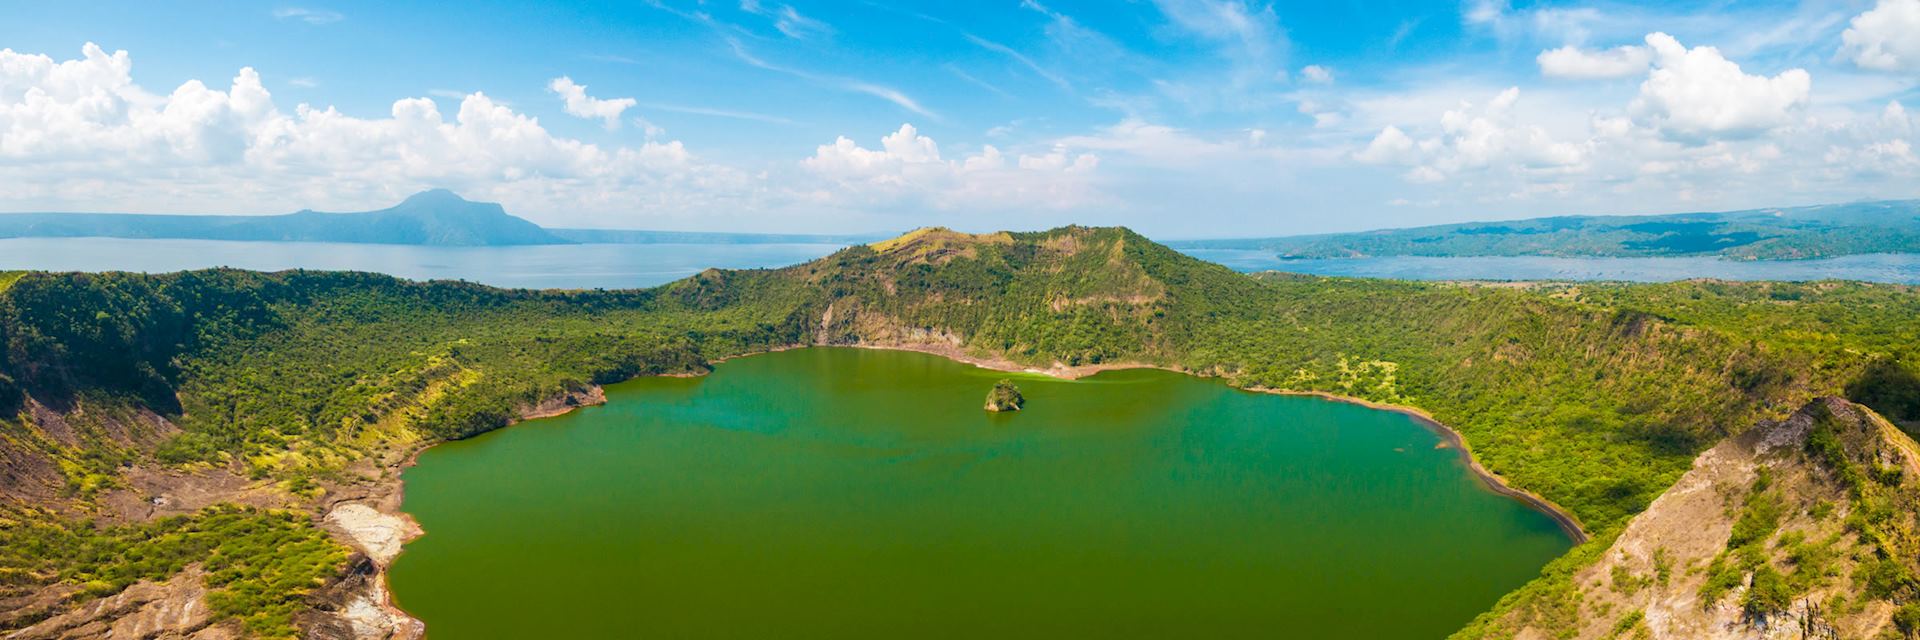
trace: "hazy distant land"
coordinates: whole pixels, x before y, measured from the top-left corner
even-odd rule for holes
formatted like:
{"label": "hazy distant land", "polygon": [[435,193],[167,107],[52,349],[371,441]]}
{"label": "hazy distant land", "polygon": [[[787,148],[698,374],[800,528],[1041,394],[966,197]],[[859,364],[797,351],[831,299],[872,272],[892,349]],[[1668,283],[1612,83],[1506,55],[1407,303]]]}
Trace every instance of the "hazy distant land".
{"label": "hazy distant land", "polygon": [[[1920,253],[1920,199],[1704,213],[1634,216],[1568,216],[1288,237],[1185,240],[1166,243],[1180,250],[1235,250],[1267,252],[1285,260],[1401,256],[1436,257],[1542,256],[1547,257],[1660,257],[1715,256],[1740,260],[1795,260],[1878,253]],[[444,189],[421,192],[388,209],[354,213],[332,213],[307,210],[281,215],[160,215],[109,213],[0,213],[0,238],[108,238],[326,242],[442,246],[509,246],[583,244],[860,244],[892,236],[892,232],[861,234],[783,234],[548,228],[509,214],[499,204],[472,202]]]}
{"label": "hazy distant land", "polygon": [[1284,258],[1334,258],[1396,256],[1458,257],[1465,256],[1644,257],[1709,256],[1753,260],[1808,259],[1860,254],[1920,252],[1920,199],[1707,213],[1637,216],[1564,216],[1497,222],[1480,222],[1361,232],[1250,239],[1202,240],[1167,243],[1177,249],[1231,249],[1268,251]]}

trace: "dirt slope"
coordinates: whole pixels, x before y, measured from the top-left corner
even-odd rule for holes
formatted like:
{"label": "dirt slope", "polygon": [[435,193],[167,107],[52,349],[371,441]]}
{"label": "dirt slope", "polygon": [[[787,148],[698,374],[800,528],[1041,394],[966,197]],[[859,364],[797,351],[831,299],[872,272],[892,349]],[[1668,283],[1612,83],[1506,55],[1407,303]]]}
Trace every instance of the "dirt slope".
{"label": "dirt slope", "polygon": [[1674,638],[1697,639],[1822,638],[1905,638],[1920,619],[1920,584],[1915,583],[1915,511],[1920,461],[1914,441],[1866,408],[1837,398],[1820,398],[1781,422],[1760,425],[1703,453],[1686,475],[1633,521],[1596,563],[1575,574],[1580,613],[1573,628],[1526,627],[1517,638]]}

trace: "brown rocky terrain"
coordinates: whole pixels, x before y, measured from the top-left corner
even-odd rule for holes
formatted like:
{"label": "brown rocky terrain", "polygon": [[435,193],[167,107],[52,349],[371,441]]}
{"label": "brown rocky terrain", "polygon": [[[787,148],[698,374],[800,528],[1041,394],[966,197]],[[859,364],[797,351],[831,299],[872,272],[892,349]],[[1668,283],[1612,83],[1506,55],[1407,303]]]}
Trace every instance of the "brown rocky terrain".
{"label": "brown rocky terrain", "polygon": [[1880,575],[1911,576],[1915,565],[1914,506],[1920,503],[1920,460],[1913,440],[1865,407],[1835,398],[1820,398],[1783,421],[1760,425],[1701,454],[1689,472],[1628,525],[1598,560],[1574,574],[1579,620],[1566,627],[1537,621],[1516,634],[1518,638],[1657,638],[1698,639],[1909,638],[1912,631],[1895,623],[1897,609],[1888,596],[1912,584],[1885,584]]}

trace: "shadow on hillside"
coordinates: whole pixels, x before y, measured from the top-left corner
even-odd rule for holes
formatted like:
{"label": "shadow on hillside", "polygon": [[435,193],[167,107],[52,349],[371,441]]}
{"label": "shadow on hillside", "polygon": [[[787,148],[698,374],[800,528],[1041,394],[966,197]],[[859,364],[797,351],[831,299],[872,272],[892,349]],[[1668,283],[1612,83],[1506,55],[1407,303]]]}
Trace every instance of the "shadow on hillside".
{"label": "shadow on hillside", "polygon": [[1849,384],[1845,390],[1848,399],[1867,406],[1899,425],[1910,434],[1920,433],[1920,375],[1915,372],[1915,364],[1891,358],[1880,358],[1869,364],[1861,376]]}

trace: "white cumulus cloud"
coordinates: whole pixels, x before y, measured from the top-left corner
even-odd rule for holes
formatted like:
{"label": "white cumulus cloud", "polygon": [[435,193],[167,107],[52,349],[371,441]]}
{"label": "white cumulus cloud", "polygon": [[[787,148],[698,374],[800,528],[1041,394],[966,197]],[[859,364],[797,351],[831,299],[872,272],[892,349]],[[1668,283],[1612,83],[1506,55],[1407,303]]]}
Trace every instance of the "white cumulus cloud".
{"label": "white cumulus cloud", "polygon": [[1674,138],[1697,141],[1717,137],[1745,137],[1793,123],[1810,100],[1811,75],[1803,69],[1789,69],[1771,77],[1748,74],[1712,46],[1688,48],[1664,32],[1646,35],[1646,42],[1655,54],[1654,67],[1629,109],[1640,120],[1657,127]]}
{"label": "white cumulus cloud", "polygon": [[1389,125],[1381,130],[1364,149],[1355,155],[1355,159],[1365,163],[1377,164],[1398,163],[1409,163],[1418,159],[1414,154],[1416,143],[1397,126]]}
{"label": "white cumulus cloud", "polygon": [[269,212],[307,206],[349,209],[385,204],[423,187],[450,187],[469,196],[499,200],[523,214],[557,211],[682,213],[708,209],[753,191],[743,172],[698,161],[679,141],[651,142],[635,147],[606,147],[553,135],[536,120],[477,92],[461,96],[457,112],[443,115],[431,98],[397,100],[384,117],[359,117],[305,103],[283,112],[252,68],[241,68],[224,90],[193,79],[162,95],[135,84],[130,54],[87,44],[78,59],[57,61],[45,55],[0,50],[0,202],[43,209],[71,206],[139,211]]}
{"label": "white cumulus cloud", "polygon": [[1422,183],[1440,182],[1453,175],[1495,169],[1521,174],[1558,172],[1576,168],[1586,162],[1591,148],[1591,142],[1569,142],[1557,139],[1542,126],[1522,122],[1513,113],[1521,94],[1518,87],[1510,87],[1482,105],[1464,103],[1441,114],[1438,132],[1417,140],[1397,126],[1390,125],[1381,130],[1353,159],[1370,164],[1396,164],[1414,166],[1404,176],[1409,182]]}
{"label": "white cumulus cloud", "polygon": [[1606,50],[1584,50],[1571,44],[1560,48],[1544,51],[1537,56],[1536,60],[1543,75],[1550,77],[1581,79],[1610,79],[1636,76],[1646,72],[1652,60],[1652,51],[1645,47],[1628,45]]}
{"label": "white cumulus cloud", "polygon": [[1874,8],[1854,17],[1842,35],[1840,54],[1861,67],[1875,70],[1920,72],[1920,0],[1880,0]]}
{"label": "white cumulus cloud", "polygon": [[974,207],[1015,207],[1036,206],[1061,209],[1084,205],[1096,196],[1092,181],[1099,157],[1058,147],[1041,154],[1023,154],[1011,158],[992,145],[983,146],[978,153],[955,159],[944,159],[936,141],[920,133],[912,124],[906,124],[881,139],[880,149],[869,149],[842,135],[830,144],[818,146],[814,155],[800,162],[804,168],[830,184],[819,192],[819,200],[867,206],[926,206],[946,210]]}
{"label": "white cumulus cloud", "polygon": [[564,109],[567,114],[586,119],[601,119],[607,129],[617,129],[620,125],[620,116],[626,110],[636,105],[637,101],[632,98],[600,99],[589,96],[586,91],[587,86],[575,83],[567,75],[551,80],[548,86],[549,90],[562,98],[564,102]]}

